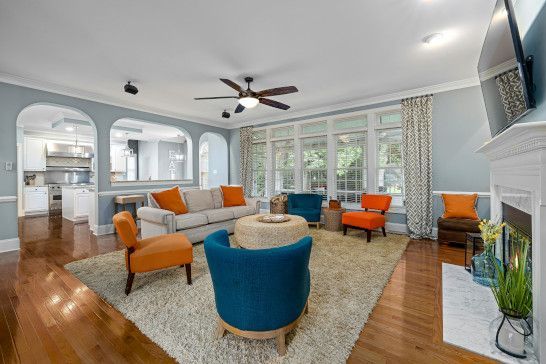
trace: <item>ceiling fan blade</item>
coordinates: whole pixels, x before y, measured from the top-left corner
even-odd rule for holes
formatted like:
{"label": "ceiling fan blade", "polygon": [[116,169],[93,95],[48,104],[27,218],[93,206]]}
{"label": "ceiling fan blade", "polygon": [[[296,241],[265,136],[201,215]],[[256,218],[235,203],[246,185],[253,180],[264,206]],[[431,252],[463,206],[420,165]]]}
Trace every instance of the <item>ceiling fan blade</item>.
{"label": "ceiling fan blade", "polygon": [[241,113],[245,108],[242,104],[238,104],[234,112],[235,113]]}
{"label": "ceiling fan blade", "polygon": [[227,85],[239,92],[242,92],[243,90],[239,85],[232,81],[228,79],[226,79],[221,78],[219,79]]}
{"label": "ceiling fan blade", "polygon": [[260,97],[259,102],[266,105],[284,110],[287,110],[291,107],[288,105],[284,104],[280,102],[265,98],[261,98]]}
{"label": "ceiling fan blade", "polygon": [[257,95],[261,97],[270,96],[282,95],[287,94],[298,92],[298,89],[294,86],[285,86],[287,87],[283,87],[268,89],[257,92]]}
{"label": "ceiling fan blade", "polygon": [[217,99],[237,98],[236,99],[239,97],[233,96],[224,96],[222,97],[206,97],[194,98],[194,100],[202,100]]}

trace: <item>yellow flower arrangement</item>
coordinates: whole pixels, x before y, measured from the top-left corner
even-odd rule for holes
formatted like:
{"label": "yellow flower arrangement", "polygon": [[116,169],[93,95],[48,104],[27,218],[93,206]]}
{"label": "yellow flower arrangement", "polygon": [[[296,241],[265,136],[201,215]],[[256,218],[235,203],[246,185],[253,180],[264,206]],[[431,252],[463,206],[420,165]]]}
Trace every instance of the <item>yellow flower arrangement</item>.
{"label": "yellow flower arrangement", "polygon": [[481,232],[481,236],[483,240],[485,245],[493,245],[496,241],[502,232],[503,227],[506,225],[504,222],[500,224],[495,223],[491,220],[484,219],[479,222],[479,228]]}

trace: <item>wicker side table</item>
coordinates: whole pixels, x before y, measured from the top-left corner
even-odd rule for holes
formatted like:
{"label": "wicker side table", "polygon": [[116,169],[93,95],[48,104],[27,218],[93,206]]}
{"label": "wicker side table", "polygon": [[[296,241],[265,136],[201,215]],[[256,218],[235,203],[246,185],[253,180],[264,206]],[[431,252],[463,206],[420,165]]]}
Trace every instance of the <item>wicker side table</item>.
{"label": "wicker side table", "polygon": [[339,209],[335,209],[325,208],[323,210],[325,225],[325,229],[329,231],[340,231],[342,228],[342,214],[347,211],[343,208]]}
{"label": "wicker side table", "polygon": [[287,203],[288,197],[284,194],[280,194],[282,195],[277,195],[272,197],[270,200],[270,213],[273,214],[287,214],[288,212],[288,208]]}

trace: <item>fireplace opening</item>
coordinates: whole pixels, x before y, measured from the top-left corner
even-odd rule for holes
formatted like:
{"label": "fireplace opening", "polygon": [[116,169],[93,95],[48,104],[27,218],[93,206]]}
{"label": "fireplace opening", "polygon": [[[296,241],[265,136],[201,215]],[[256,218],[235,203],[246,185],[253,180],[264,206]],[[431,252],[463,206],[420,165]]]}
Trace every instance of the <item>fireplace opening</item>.
{"label": "fireplace opening", "polygon": [[520,247],[522,241],[528,241],[530,245],[528,252],[528,267],[531,271],[532,253],[531,245],[532,243],[532,216],[525,212],[507,204],[503,203],[502,206],[502,212],[503,220],[506,224],[503,230],[502,259],[505,264],[509,263],[513,254],[517,253]]}

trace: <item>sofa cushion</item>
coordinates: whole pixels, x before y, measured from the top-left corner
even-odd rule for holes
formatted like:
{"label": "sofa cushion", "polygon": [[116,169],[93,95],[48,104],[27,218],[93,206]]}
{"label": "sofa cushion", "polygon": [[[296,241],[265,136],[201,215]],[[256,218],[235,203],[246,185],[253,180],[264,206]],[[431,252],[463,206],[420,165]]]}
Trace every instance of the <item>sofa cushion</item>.
{"label": "sofa cushion", "polygon": [[172,211],[176,215],[180,214],[184,214],[188,212],[187,208],[182,199],[180,193],[179,187],[177,185],[171,189],[164,190],[160,192],[152,192],[151,194],[155,201],[161,209]]}
{"label": "sofa cushion", "polygon": [[223,199],[223,206],[228,207],[238,206],[242,206],[246,205],[246,200],[245,202],[243,187],[241,186],[227,186],[221,185],[220,187],[222,191]]}
{"label": "sofa cushion", "polygon": [[[167,189],[158,189],[160,190],[155,190],[150,192],[147,194],[148,202],[148,206],[151,207],[156,208],[160,208],[157,202],[154,198],[152,194],[152,193],[161,192]],[[180,195],[185,205],[185,203],[184,194],[182,190],[183,189],[179,189]]]}
{"label": "sofa cushion", "polygon": [[244,206],[226,207],[221,210],[228,210],[233,212],[234,218],[238,218],[255,214],[256,212],[256,206],[254,205],[255,206],[247,205],[249,206]]}
{"label": "sofa cushion", "polygon": [[184,192],[184,196],[187,208],[188,208],[189,212],[196,212],[204,210],[213,209],[214,207],[213,199],[212,194],[210,190],[188,190]]}
{"label": "sofa cushion", "polygon": [[217,188],[211,188],[210,190],[212,194],[214,206],[215,209],[221,208],[223,205],[223,198],[222,191],[220,188],[216,187]]}
{"label": "sofa cushion", "polygon": [[208,224],[207,216],[199,213],[188,213],[184,214],[175,216],[176,231],[177,230],[187,229],[191,228],[206,225]]}
{"label": "sofa cushion", "polygon": [[222,209],[213,209],[200,211],[199,214],[202,214],[206,216],[209,224],[226,221],[234,219],[234,213],[231,211],[225,208],[220,208]]}

